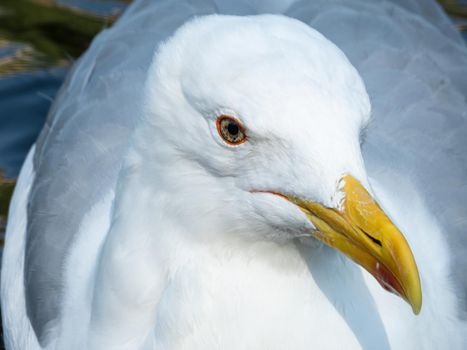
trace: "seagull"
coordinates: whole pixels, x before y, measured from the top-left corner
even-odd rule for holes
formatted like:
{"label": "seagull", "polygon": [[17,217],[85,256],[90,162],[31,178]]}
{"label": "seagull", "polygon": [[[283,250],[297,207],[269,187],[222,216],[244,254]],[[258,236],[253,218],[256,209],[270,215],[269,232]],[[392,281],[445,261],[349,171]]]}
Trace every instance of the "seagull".
{"label": "seagull", "polygon": [[467,238],[465,233],[467,104],[467,48],[435,1],[221,1],[163,1],[135,0],[114,26],[102,32],[72,69],[52,107],[45,125],[23,166],[10,208],[1,276],[1,298],[6,349],[463,349],[467,347],[467,319],[464,306]]}

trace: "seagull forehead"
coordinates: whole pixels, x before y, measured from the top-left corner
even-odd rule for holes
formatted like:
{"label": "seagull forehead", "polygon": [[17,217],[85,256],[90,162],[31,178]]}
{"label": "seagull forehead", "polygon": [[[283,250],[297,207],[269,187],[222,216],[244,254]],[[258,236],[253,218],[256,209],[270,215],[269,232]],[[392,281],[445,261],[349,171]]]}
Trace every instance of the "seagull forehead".
{"label": "seagull forehead", "polygon": [[253,17],[236,17],[212,16],[206,20],[190,22],[176,35],[168,51],[177,51],[179,59],[177,63],[173,62],[174,53],[168,55],[171,59],[166,62],[179,71],[173,75],[178,77],[184,96],[192,103],[206,109],[221,107],[231,108],[244,115],[244,119],[253,114],[274,114],[277,123],[289,123],[291,116],[302,119],[310,114],[340,118],[340,124],[350,119],[350,123],[359,127],[367,122],[370,109],[368,98],[361,78],[342,52],[322,35],[299,21],[280,16],[265,15]]}

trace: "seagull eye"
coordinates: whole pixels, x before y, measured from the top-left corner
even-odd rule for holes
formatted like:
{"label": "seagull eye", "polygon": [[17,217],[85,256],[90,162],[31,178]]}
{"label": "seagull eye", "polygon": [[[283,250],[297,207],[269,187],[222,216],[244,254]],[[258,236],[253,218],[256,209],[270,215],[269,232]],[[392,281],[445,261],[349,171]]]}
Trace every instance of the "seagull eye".
{"label": "seagull eye", "polygon": [[222,115],[216,120],[217,127],[219,134],[226,143],[232,145],[238,145],[246,141],[245,129],[241,123],[237,120],[230,116]]}

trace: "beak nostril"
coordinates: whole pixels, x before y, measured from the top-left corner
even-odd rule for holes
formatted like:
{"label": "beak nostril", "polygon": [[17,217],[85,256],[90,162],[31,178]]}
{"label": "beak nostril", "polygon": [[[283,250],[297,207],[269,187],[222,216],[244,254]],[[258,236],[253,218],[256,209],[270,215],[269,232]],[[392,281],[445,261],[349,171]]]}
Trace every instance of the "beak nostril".
{"label": "beak nostril", "polygon": [[372,242],[381,247],[382,247],[382,242],[369,234],[363,230],[362,231]]}

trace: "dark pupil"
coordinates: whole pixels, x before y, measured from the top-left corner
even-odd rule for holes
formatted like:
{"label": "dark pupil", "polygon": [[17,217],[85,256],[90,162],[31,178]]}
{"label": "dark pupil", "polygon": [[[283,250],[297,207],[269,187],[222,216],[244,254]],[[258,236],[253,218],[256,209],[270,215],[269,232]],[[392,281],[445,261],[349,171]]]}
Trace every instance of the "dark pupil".
{"label": "dark pupil", "polygon": [[230,121],[227,127],[228,132],[232,135],[235,136],[239,133],[239,126],[235,123]]}

